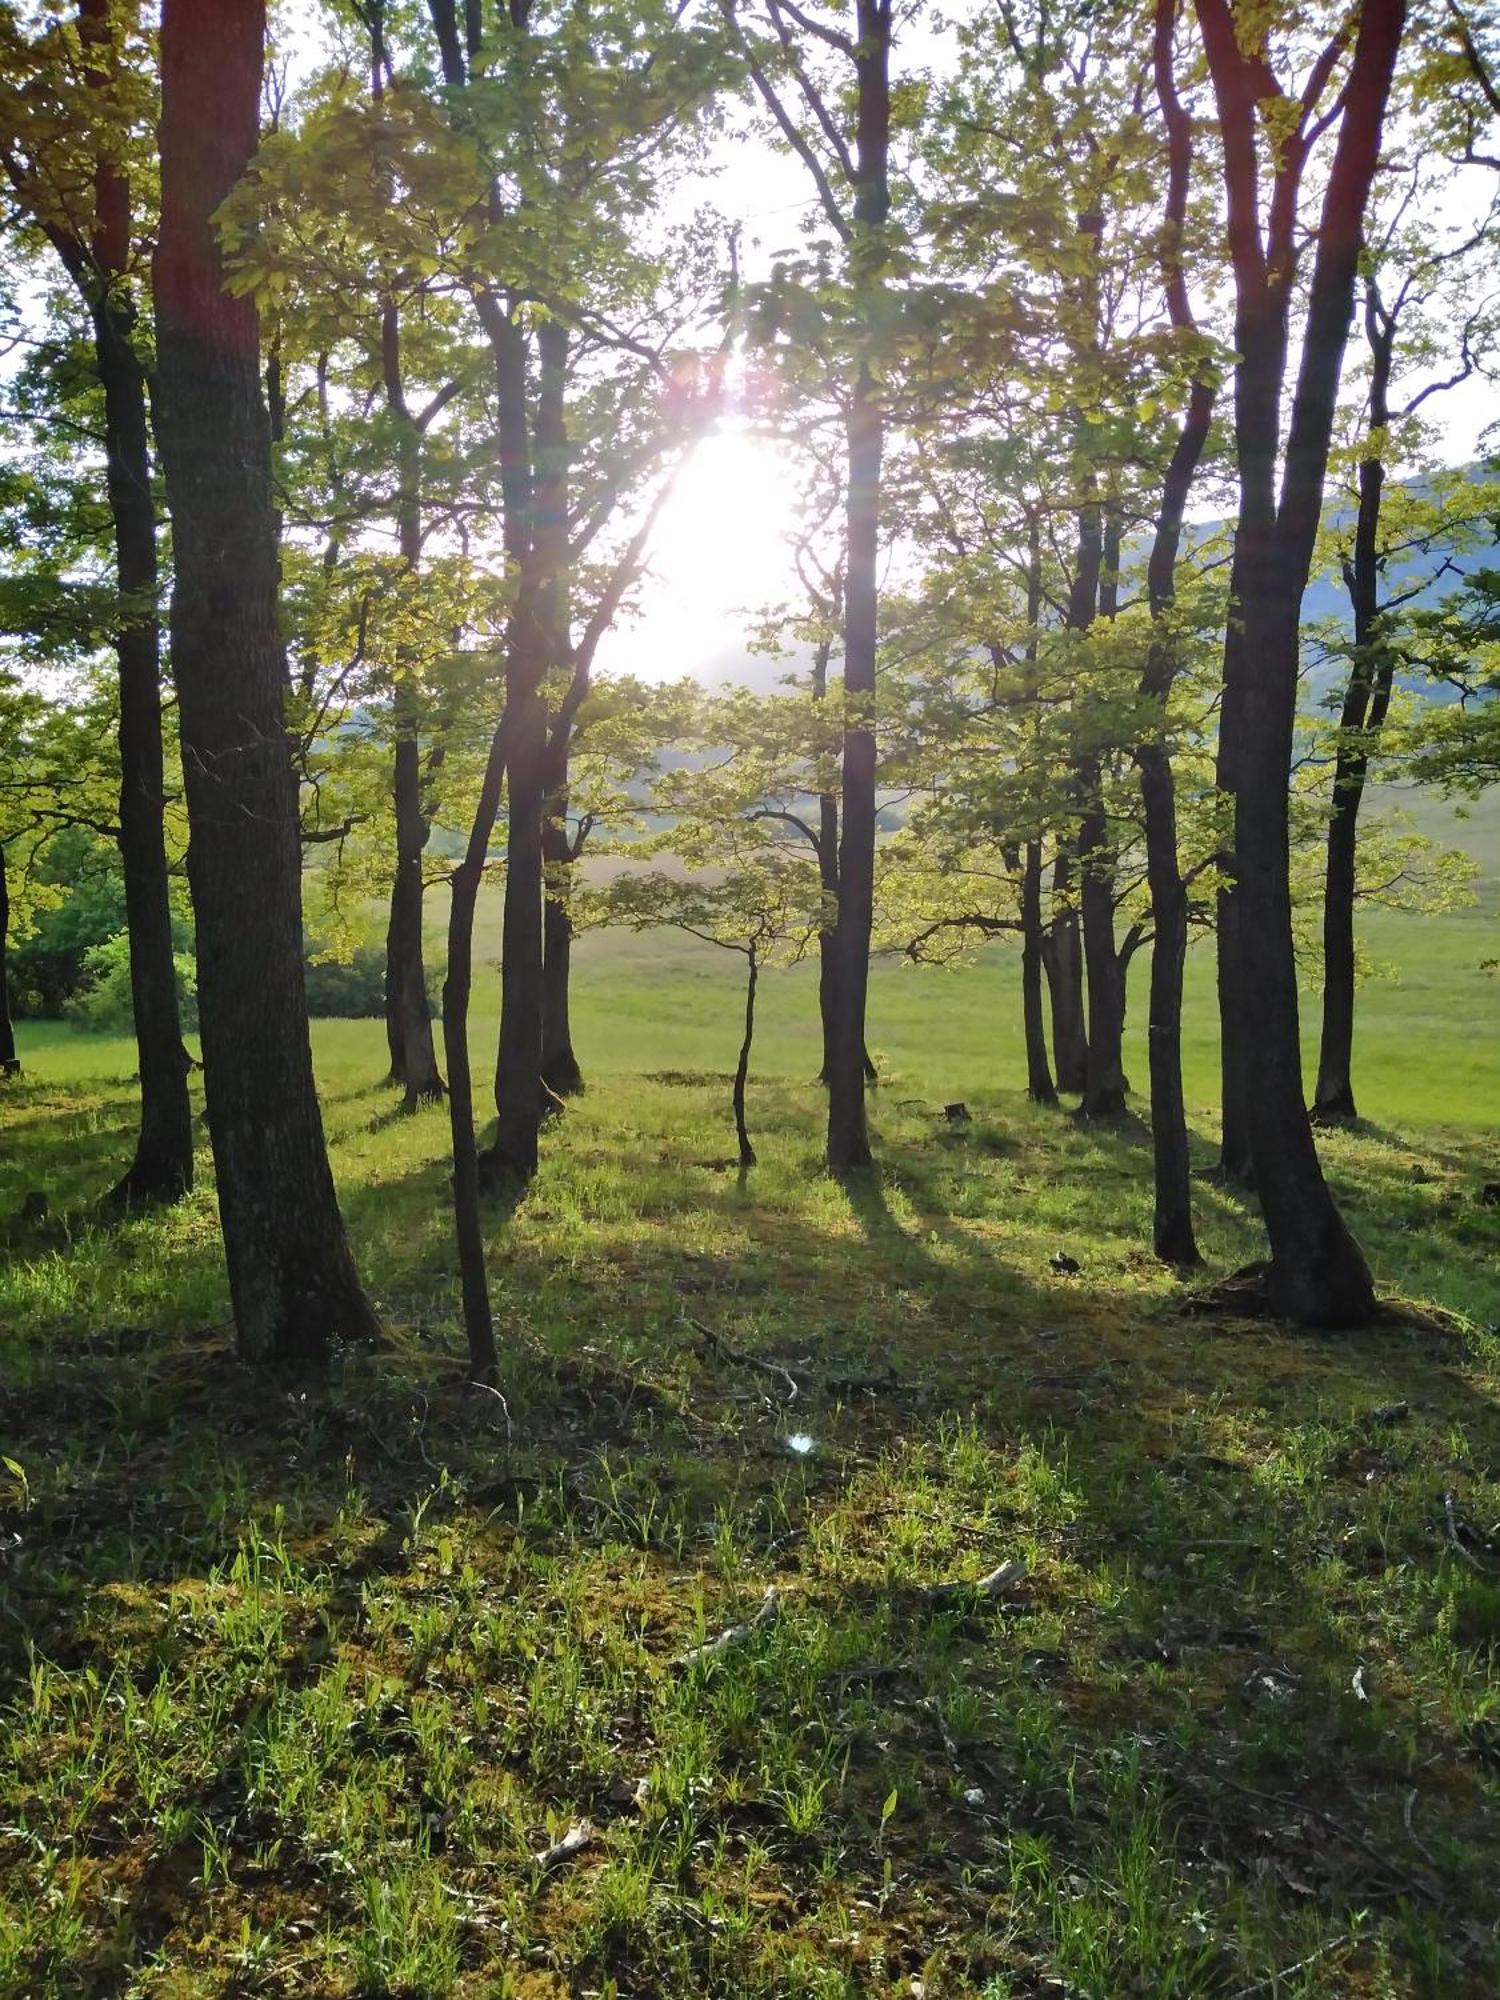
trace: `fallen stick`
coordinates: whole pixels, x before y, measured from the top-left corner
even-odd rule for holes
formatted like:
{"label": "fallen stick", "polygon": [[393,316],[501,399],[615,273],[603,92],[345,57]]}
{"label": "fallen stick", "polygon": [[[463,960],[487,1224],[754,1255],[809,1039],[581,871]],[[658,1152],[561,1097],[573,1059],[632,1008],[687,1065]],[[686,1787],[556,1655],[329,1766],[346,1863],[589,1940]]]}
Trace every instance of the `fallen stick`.
{"label": "fallen stick", "polygon": [[534,1867],[540,1875],[573,1858],[592,1845],[596,1838],[596,1832],[591,1822],[585,1820],[576,1823],[558,1840],[532,1857]]}
{"label": "fallen stick", "polygon": [[781,1364],[742,1352],[732,1346],[712,1328],[689,1315],[687,1322],[708,1344],[731,1363],[770,1375],[785,1384],[787,1404],[795,1402],[800,1391],[796,1377]]}
{"label": "fallen stick", "polygon": [[935,1605],[964,1602],[977,1597],[993,1599],[1006,1593],[1022,1582],[1029,1573],[1029,1563],[1024,1557],[1004,1561],[984,1577],[976,1581],[957,1579],[927,1587],[922,1593],[928,1602]]}
{"label": "fallen stick", "polygon": [[747,1638],[754,1632],[774,1623],[779,1613],[780,1603],[778,1592],[773,1586],[768,1588],[759,1608],[751,1620],[728,1627],[711,1640],[688,1651],[677,1664],[686,1667],[716,1657]]}
{"label": "fallen stick", "polygon": [[1443,1495],[1447,1541],[1457,1555],[1479,1573],[1485,1573],[1484,1566],[1473,1553],[1462,1541],[1458,1519],[1456,1495],[1452,1490],[1446,1490]]}

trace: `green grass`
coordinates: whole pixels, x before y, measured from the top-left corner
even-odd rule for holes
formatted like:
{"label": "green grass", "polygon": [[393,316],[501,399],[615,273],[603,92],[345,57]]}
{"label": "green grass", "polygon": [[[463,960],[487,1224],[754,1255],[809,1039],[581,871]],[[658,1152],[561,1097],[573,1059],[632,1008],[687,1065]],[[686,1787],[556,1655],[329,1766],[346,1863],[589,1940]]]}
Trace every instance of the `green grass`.
{"label": "green grass", "polygon": [[[1457,915],[1390,932],[1405,977],[1363,992],[1359,1082],[1369,1125],[1326,1140],[1327,1167],[1390,1292],[1444,1310],[1352,1340],[1303,1337],[1264,1322],[1183,1317],[1179,1289],[1145,1254],[1151,1193],[1145,1130],[1089,1131],[1023,1101],[1013,955],[950,974],[881,967],[873,995],[879,1184],[847,1193],[822,1175],[811,982],[771,979],[750,1112],[762,1164],[743,1179],[726,1166],[736,990],[720,955],[647,939],[586,939],[579,952],[578,1037],[591,1088],[554,1129],[528,1200],[489,1230],[506,1402],[464,1390],[440,1110],[398,1119],[375,1023],[317,1023],[315,1045],[340,1193],[393,1344],[316,1382],[258,1382],[233,1358],[210,1189],[169,1213],[101,1230],[87,1212],[129,1146],[129,1045],[26,1025],[27,1077],[3,1096],[0,1218],[45,1188],[51,1216],[7,1231],[1,1268],[0,1545],[0,1994],[23,1996],[599,1995],[1212,1997],[1492,1995],[1500,1984],[1500,1548],[1500,1212],[1477,1199],[1495,1173],[1500,1031],[1483,927]],[[1201,1160],[1213,1153],[1208,961],[1195,966],[1188,1084]],[[1217,1272],[1257,1251],[1254,1212],[1201,1183],[1202,1239]],[[1010,1558],[1031,1566],[1007,1597],[933,1602],[926,1588]],[[707,1636],[750,1619],[772,1585],[780,1615],[709,1659],[685,1659]],[[533,1857],[584,1820],[592,1841],[546,1874]],[[789,1368],[799,1394],[704,1339]],[[478,1021],[474,1052],[487,1074],[494,1020]]]}

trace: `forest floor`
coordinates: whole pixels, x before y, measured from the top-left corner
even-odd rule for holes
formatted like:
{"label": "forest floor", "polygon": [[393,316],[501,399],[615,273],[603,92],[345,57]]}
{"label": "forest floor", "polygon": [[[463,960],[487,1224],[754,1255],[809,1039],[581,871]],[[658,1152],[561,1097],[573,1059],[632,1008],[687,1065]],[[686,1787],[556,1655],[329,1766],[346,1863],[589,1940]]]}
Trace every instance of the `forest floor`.
{"label": "forest floor", "polygon": [[[1500,1169],[1500,1034],[1481,974],[1438,1048],[1414,1026],[1435,934],[1407,986],[1367,998],[1371,1125],[1326,1139],[1328,1169],[1391,1294],[1441,1310],[1348,1339],[1183,1312],[1183,1289],[1148,1257],[1149,1155],[1145,1128],[1087,1129],[981,1080],[1016,1075],[1012,965],[877,981],[879,1179],[847,1192],[823,1175],[805,979],[774,983],[750,1116],[762,1164],[742,1179],[727,1160],[734,989],[719,961],[653,958],[649,940],[580,964],[580,1039],[592,1086],[550,1133],[535,1189],[490,1236],[505,1401],[463,1388],[440,1109],[404,1121],[379,1075],[379,1024],[316,1024],[320,1077],[350,1231],[393,1343],[317,1382],[266,1383],[235,1361],[209,1187],[169,1214],[97,1229],[84,1206],[120,1162],[131,1122],[128,1045],[29,1025],[0,1140],[0,1992],[9,1995],[908,1996],[1479,1997],[1500,1991],[1500,1210],[1482,1199]],[[1202,1181],[1202,1241],[1216,1275],[1258,1251],[1254,1208]],[[1027,1566],[993,1597],[965,1588],[1005,1563]],[[47,1191],[49,1216],[16,1221],[28,1189]]]}

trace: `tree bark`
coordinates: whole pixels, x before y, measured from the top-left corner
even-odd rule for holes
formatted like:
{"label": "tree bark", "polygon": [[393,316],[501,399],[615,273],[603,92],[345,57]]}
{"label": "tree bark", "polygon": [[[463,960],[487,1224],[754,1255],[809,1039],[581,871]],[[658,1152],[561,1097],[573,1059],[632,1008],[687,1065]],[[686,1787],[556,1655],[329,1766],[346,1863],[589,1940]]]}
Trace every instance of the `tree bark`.
{"label": "tree bark", "polygon": [[379,1325],[359,1283],[336,1198],[314,1083],[305,998],[296,784],[283,710],[286,659],[278,621],[278,576],[268,419],[259,388],[257,313],[252,299],[228,293],[213,218],[257,149],[265,19],[262,0],[166,0],[162,17],[161,216],[156,263],[159,434],[173,528],[175,567],[171,630],[190,827],[189,872],[196,910],[204,1078],[231,1295],[241,1351],[252,1362],[311,1363],[343,1344],[378,1339]]}
{"label": "tree bark", "polygon": [[[404,1111],[442,1097],[443,1085],[437,1061],[426,989],[423,928],[424,881],[423,856],[430,834],[430,818],[424,801],[418,706],[399,664],[392,698],[395,728],[392,780],[396,848],[386,945],[385,1006],[391,1080],[405,1087]],[[407,572],[414,576],[422,559],[420,432],[406,401],[402,366],[399,312],[393,304],[382,312],[382,364],[387,406],[397,426],[398,489],[397,522],[400,553]],[[378,48],[374,68],[376,101],[382,97]]]}
{"label": "tree bark", "polygon": [[[1179,663],[1171,622],[1181,533],[1191,486],[1208,439],[1216,396],[1212,376],[1195,377],[1164,480],[1147,569],[1147,593],[1153,628],[1139,691],[1158,711],[1155,728],[1135,749],[1142,791],[1153,932],[1148,1011],[1148,1045],[1154,1185],[1153,1248],[1160,1260],[1184,1268],[1201,1264],[1192,1218],[1190,1157],[1181,1062],[1183,980],[1188,938],[1188,900],[1178,852],[1175,779],[1168,739],[1168,706]],[[1183,271],[1181,246],[1192,173],[1192,126],[1176,92],[1174,69],[1175,0],[1156,0],[1154,62],[1157,91],[1168,132],[1169,168],[1162,261],[1170,316],[1175,330],[1190,335],[1197,330]]]}
{"label": "tree bark", "polygon": [[118,310],[105,303],[93,311],[97,361],[105,401],[107,485],[123,610],[116,644],[120,697],[119,732],[121,775],[119,844],[124,882],[134,1024],[141,1092],[140,1126],[133,1161],[109,1198],[116,1203],[171,1202],[191,1188],[193,1175],[192,1115],[177,992],[163,814],[164,783],[155,505],[152,497],[145,388],[140,364]]}
{"label": "tree bark", "polygon": [[[132,1003],[141,1097],[140,1123],[132,1163],[108,1198],[115,1205],[175,1200],[192,1186],[193,1149],[187,1056],[181,1036],[163,819],[164,786],[156,512],[152,488],[145,370],[135,347],[136,307],[128,285],[131,239],[130,186],[122,166],[101,151],[95,167],[92,226],[86,239],[44,219],[45,233],[90,311],[96,367],[104,399],[106,495],[110,510],[120,605],[117,641],[121,783],[118,838],[125,894]],[[107,0],[80,0],[79,27],[85,74],[101,97],[111,91],[117,64]]]}
{"label": "tree bark", "polygon": [[[523,455],[527,468],[518,546],[523,550],[517,611],[513,621],[507,660],[507,861],[503,913],[501,1018],[495,1077],[496,1133],[480,1164],[488,1186],[523,1187],[535,1176],[545,1095],[542,1079],[544,997],[542,824],[548,788],[548,729],[543,684],[549,666],[566,656],[563,613],[567,556],[567,442],[564,409],[569,334],[558,322],[547,321],[538,329],[539,379],[534,429],[528,438],[523,337],[515,328],[500,376],[502,437],[507,451]],[[508,538],[512,501],[506,494]]]}
{"label": "tree bark", "polygon": [[[1088,1003],[1088,1021],[1081,1116],[1104,1120],[1121,1115],[1126,1105],[1122,1064],[1123,994],[1114,936],[1113,859],[1101,794],[1101,768],[1097,756],[1090,754],[1075,759],[1072,782],[1082,805],[1076,843],[1081,878],[1079,899]],[[1068,627],[1080,634],[1090,630],[1100,604],[1102,578],[1107,572],[1112,607],[1119,560],[1119,528],[1112,511],[1107,550],[1103,512],[1096,501],[1087,500],[1080,510],[1078,551],[1067,616]]]}
{"label": "tree bark", "polygon": [[444,1087],[438,1067],[426,986],[423,941],[424,903],[423,855],[431,828],[422,804],[420,750],[415,731],[399,724],[393,759],[393,793],[396,821],[396,866],[392,884],[386,946],[386,979],[385,1002],[392,1080],[405,1086],[404,1110],[413,1112],[421,1103],[441,1100]]}
{"label": "tree bark", "polygon": [[1351,1122],[1358,1116],[1352,1079],[1356,973],[1355,914],[1358,825],[1371,752],[1388,712],[1395,671],[1395,653],[1381,643],[1379,525],[1386,468],[1378,448],[1389,423],[1389,389],[1396,324],[1382,312],[1376,279],[1367,276],[1365,324],[1371,359],[1368,431],[1371,449],[1359,466],[1359,501],[1354,544],[1347,577],[1353,617],[1354,652],[1341,712],[1326,855],[1323,933],[1324,977],[1320,1056],[1312,1110],[1317,1123]]}
{"label": "tree bark", "polygon": [[1037,840],[1026,843],[1021,884],[1023,1018],[1028,1078],[1028,1095],[1033,1102],[1055,1107],[1057,1095],[1050,1070],[1044,1022],[1042,983],[1043,935],[1041,904],[1041,848]]}
{"label": "tree bark", "polygon": [[1255,1033],[1245,1036],[1252,1159],[1271,1248],[1266,1287],[1272,1308],[1305,1324],[1338,1329],[1365,1324],[1375,1306],[1371,1273],[1322,1176],[1303,1090],[1290,898],[1287,787],[1295,719],[1300,611],[1317,532],[1339,378],[1352,308],[1366,202],[1378,159],[1383,118],[1405,20],[1404,0],[1364,0],[1342,103],[1342,116],[1318,226],[1307,317],[1279,501],[1274,484],[1298,191],[1307,144],[1297,136],[1281,145],[1271,209],[1271,255],[1262,249],[1258,216],[1257,103],[1263,89],[1262,69],[1240,47],[1227,0],[1196,0],[1224,134],[1229,230],[1237,293],[1235,412],[1241,486],[1235,564],[1243,638],[1242,697],[1234,749],[1240,1007]]}
{"label": "tree bark", "polygon": [[759,965],[757,948],[752,943],[747,953],[747,975],[744,1029],[733,1085],[733,1104],[741,1170],[756,1165],[756,1156],[748,1134],[746,1119],[746,1087],[753,1042]]}
{"label": "tree bark", "polygon": [[[872,1164],[865,1105],[866,1023],[877,807],[875,715],[881,482],[885,419],[874,372],[867,357],[858,363],[847,415],[846,559],[843,675],[846,712],[843,746],[837,916],[833,954],[832,1035],[828,1058],[827,1165],[835,1173],[856,1171]],[[850,243],[851,283],[867,311],[879,296],[889,198],[891,0],[856,0],[856,113],[853,228]]]}
{"label": "tree bark", "polygon": [[572,1038],[570,1000],[571,951],[573,932],[566,885],[575,862],[566,826],[567,797],[550,794],[542,827],[543,864],[546,876],[543,922],[543,1018],[542,1081],[545,1091],[560,1099],[583,1092],[584,1081]]}
{"label": "tree bark", "polygon": [[1068,900],[1072,873],[1071,857],[1061,850],[1054,859],[1051,887],[1052,914],[1042,944],[1042,963],[1047,976],[1052,1022],[1052,1044],[1058,1090],[1082,1095],[1087,1077],[1087,1038],[1084,1009],[1083,955],[1077,907]]}
{"label": "tree bark", "polygon": [[0,1080],[20,1075],[23,1068],[18,1057],[10,1008],[8,973],[8,956],[10,920],[7,861],[4,845],[0,842]]}
{"label": "tree bark", "polygon": [[453,873],[442,1009],[453,1165],[452,1190],[456,1242],[470,1374],[475,1381],[492,1384],[496,1373],[497,1353],[485,1262],[480,1205],[480,1168],[475,1129],[468,1019],[472,979],[472,947],[474,914],[498,807],[506,760],[506,724],[503,718],[493,735],[464,858]]}

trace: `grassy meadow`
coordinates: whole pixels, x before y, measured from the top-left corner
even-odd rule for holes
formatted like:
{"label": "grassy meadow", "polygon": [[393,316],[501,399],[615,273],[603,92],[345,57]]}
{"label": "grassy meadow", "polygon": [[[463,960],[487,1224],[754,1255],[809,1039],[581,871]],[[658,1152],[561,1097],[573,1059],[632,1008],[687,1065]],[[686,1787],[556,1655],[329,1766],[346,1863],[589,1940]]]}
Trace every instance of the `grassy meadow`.
{"label": "grassy meadow", "polygon": [[[1325,1140],[1326,1165],[1395,1307],[1362,1337],[1315,1338],[1260,1320],[1195,1316],[1149,1254],[1149,1134],[1088,1128],[1024,1102],[1015,954],[1000,948],[959,972],[880,965],[871,999],[880,1177],[846,1190],[824,1176],[811,971],[768,977],[749,1109],[761,1165],[735,1172],[727,1086],[738,1035],[738,961],[672,937],[589,936],[578,946],[576,1033],[590,1089],[549,1132],[539,1180],[489,1235],[504,1399],[466,1389],[445,1190],[446,1114],[397,1115],[378,1022],[317,1022],[314,1045],[341,1195],[391,1346],[316,1381],[266,1383],[235,1361],[208,1178],[178,1210],[102,1229],[87,1212],[129,1144],[130,1045],[23,1023],[24,1076],[0,1105],[0,1995],[30,1996],[787,1996],[1101,2000],[1479,1999],[1500,1989],[1500,1205],[1500,986],[1478,966],[1496,951],[1494,868],[1480,908],[1436,918],[1372,917],[1366,941],[1402,975],[1361,990],[1357,1085],[1367,1122]],[[1187,1091],[1205,1168],[1215,1139],[1212,961],[1201,951],[1191,966]],[[1199,1216],[1214,1276],[1258,1253],[1254,1208],[1204,1179]],[[1143,1081],[1144,962],[1136,964],[1128,1067]],[[489,972],[473,1044],[487,1076],[495,1032]],[[1464,836],[1500,857],[1500,815],[1487,807]],[[971,1587],[1008,1560],[1011,1586],[991,1596]]]}

